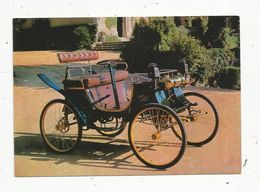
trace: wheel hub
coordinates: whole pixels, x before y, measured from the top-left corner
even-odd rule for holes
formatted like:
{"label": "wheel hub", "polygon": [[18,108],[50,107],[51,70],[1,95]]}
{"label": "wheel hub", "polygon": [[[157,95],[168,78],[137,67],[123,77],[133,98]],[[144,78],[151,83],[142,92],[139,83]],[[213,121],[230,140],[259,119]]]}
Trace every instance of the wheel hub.
{"label": "wheel hub", "polygon": [[58,123],[55,128],[57,129],[55,130],[59,130],[61,133],[65,133],[68,132],[69,128],[68,123],[65,118],[61,118],[63,119],[60,119]]}
{"label": "wheel hub", "polygon": [[152,139],[155,140],[159,139],[161,136],[160,132],[156,132],[155,134],[152,134]]}
{"label": "wheel hub", "polygon": [[193,122],[197,120],[197,117],[193,116],[190,117],[191,122]]}

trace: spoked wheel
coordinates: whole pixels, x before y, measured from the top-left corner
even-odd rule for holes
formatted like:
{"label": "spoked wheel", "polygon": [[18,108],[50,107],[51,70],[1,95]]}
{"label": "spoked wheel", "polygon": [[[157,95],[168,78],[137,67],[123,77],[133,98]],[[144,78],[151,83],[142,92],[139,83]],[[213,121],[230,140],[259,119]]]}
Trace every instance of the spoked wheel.
{"label": "spoked wheel", "polygon": [[[110,117],[110,119],[103,120],[103,119],[98,120],[95,124],[97,128],[96,131],[102,135],[107,136],[114,137],[122,133],[127,123],[126,122],[123,117]],[[101,129],[103,128],[108,129],[104,131]],[[102,128],[100,129],[98,128]]]}
{"label": "spoked wheel", "polygon": [[[170,167],[174,165],[180,160],[184,153],[186,146],[186,136],[183,124],[176,113],[171,109],[169,107],[158,104],[147,104],[142,107],[132,121],[129,126],[129,139],[130,145],[134,153],[139,160],[148,166],[159,169],[164,169]],[[176,132],[182,137],[181,141],[174,132]]]}
{"label": "spoked wheel", "polygon": [[219,120],[217,111],[215,107],[211,101],[208,98],[201,94],[194,92],[187,92],[185,93],[184,94],[185,98],[189,101],[189,107],[184,111],[178,114],[182,121],[186,129],[188,144],[200,146],[209,143],[216,135],[218,130]]}
{"label": "spoked wheel", "polygon": [[40,120],[40,129],[42,137],[48,148],[55,152],[64,153],[72,151],[80,141],[82,134],[82,130],[78,123],[78,117],[74,111],[70,104],[63,100],[59,99],[56,99],[49,102],[45,107],[42,112]]}

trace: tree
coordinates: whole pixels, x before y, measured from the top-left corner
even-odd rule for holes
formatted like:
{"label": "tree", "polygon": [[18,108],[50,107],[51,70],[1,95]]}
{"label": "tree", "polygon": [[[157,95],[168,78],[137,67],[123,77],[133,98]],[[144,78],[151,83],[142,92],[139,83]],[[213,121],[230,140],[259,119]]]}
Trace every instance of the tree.
{"label": "tree", "polygon": [[14,46],[13,49],[15,50],[19,50],[20,46],[21,48],[22,40],[22,27],[26,20],[27,19],[13,19],[13,43],[14,41],[13,46]]}

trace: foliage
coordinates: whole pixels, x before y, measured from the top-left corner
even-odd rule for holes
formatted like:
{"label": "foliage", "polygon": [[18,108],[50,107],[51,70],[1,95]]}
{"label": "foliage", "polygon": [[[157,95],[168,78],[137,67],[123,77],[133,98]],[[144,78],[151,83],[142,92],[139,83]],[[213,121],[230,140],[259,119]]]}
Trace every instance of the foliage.
{"label": "foliage", "polygon": [[225,17],[215,16],[212,16],[208,17],[208,29],[206,33],[205,34],[203,42],[205,43],[204,45],[208,48],[222,48],[221,43],[218,39],[218,36],[221,31],[225,26],[226,24]]}
{"label": "foliage", "polygon": [[[240,64],[239,23],[239,17],[235,16],[230,17],[226,16],[219,16],[201,17],[186,17],[186,26],[179,26],[181,24],[177,17],[152,17],[154,18],[136,20],[135,27],[133,33],[133,38],[122,52],[121,56],[129,65],[130,72],[145,72],[149,63],[157,63],[160,68],[181,68],[178,61],[184,58],[189,65],[189,70],[192,76],[200,83],[207,85],[238,89],[240,86],[240,72],[239,68]],[[25,21],[24,19],[13,19],[14,50],[38,50],[55,49],[64,50],[89,49],[96,38],[107,42],[114,41],[118,41],[118,37],[114,36],[108,36],[105,34],[96,35],[97,29],[95,25],[68,26],[50,27],[49,19],[35,19],[32,28],[27,29],[23,29],[22,26]],[[108,28],[116,27],[118,18],[112,17],[105,18],[105,23]]]}
{"label": "foliage", "polygon": [[157,51],[149,48],[146,49],[139,44],[135,41],[131,41],[124,49],[121,54],[121,58],[122,58],[128,63],[130,72],[145,72],[149,63],[154,62]]}
{"label": "foliage", "polygon": [[22,37],[22,26],[25,22],[27,20],[23,19],[13,19],[13,36],[14,46],[14,50],[19,50],[21,45]]}
{"label": "foliage", "polygon": [[22,29],[22,24],[26,21],[23,19],[14,19],[13,21],[14,29],[13,27],[14,33],[14,51],[37,50],[49,50],[53,49],[58,50],[73,50],[81,48],[89,48],[91,44],[92,44],[96,37],[96,25],[85,25],[81,26],[75,25],[66,26],[52,27],[50,25],[49,19],[34,19],[33,23],[31,28]]}
{"label": "foliage", "polygon": [[236,89],[240,89],[240,68],[238,67],[230,66],[232,67],[227,67],[220,70],[220,72],[215,75],[216,82],[217,86],[218,86],[222,88]]}
{"label": "foliage", "polygon": [[[164,66],[169,65],[167,62],[167,58],[163,58],[159,55],[166,54],[162,52],[171,52],[174,56],[176,60],[183,58],[189,63],[190,70],[191,74],[195,77],[197,81],[205,82],[208,78],[214,75],[211,69],[211,62],[209,62],[210,59],[207,53],[207,49],[203,46],[202,46],[200,41],[189,35],[187,29],[183,27],[176,27],[173,22],[172,18],[152,18],[148,23],[142,22],[136,25],[134,32],[134,38],[131,42],[129,46],[123,51],[122,56],[126,61],[132,63],[129,65],[137,70],[139,69],[143,69],[147,66],[148,62],[159,62],[159,65]],[[158,58],[163,59],[160,62]],[[169,54],[166,55],[170,58]],[[150,61],[153,59],[155,61]],[[158,46],[160,47],[158,50]]]}
{"label": "foliage", "polygon": [[75,36],[75,42],[76,48],[81,49],[90,49],[91,46],[95,40],[96,36],[96,28],[94,27],[82,25],[83,26],[78,26],[73,32]]}
{"label": "foliage", "polygon": [[229,27],[233,29],[235,32],[235,33],[239,34],[240,32],[240,25],[239,16],[232,16],[230,19],[230,23]]}
{"label": "foliage", "polygon": [[13,27],[14,35],[16,33],[20,33],[22,30],[22,26],[25,22],[27,20],[23,19],[13,19]]}
{"label": "foliage", "polygon": [[106,27],[110,29],[117,26],[117,18],[115,17],[107,17],[105,20],[105,25],[108,26]]}
{"label": "foliage", "polygon": [[189,28],[193,27],[192,26],[192,22],[195,17],[193,16],[189,16],[185,18],[186,27]]}
{"label": "foliage", "polygon": [[172,41],[171,46],[173,53],[174,54],[178,56],[178,58],[184,58],[187,62],[189,65],[189,70],[192,76],[195,77],[197,81],[199,81],[203,82],[212,75],[212,71],[210,70],[211,66],[211,62],[209,62],[210,59],[207,53],[207,49],[203,46],[202,46],[200,41],[189,35],[186,31],[181,28],[176,28],[175,32],[172,35]]}
{"label": "foliage", "polygon": [[[168,67],[180,69],[182,67],[178,65],[178,60],[185,59],[189,65],[189,71],[193,78],[195,78],[196,82],[205,85],[212,85],[217,82],[220,71],[223,75],[227,73],[221,72],[222,70],[233,66],[237,61],[234,51],[229,49],[236,47],[229,42],[234,39],[234,34],[229,31],[225,30],[220,30],[222,25],[223,18],[214,18],[209,21],[208,17],[192,17],[190,20],[194,30],[198,31],[198,27],[194,27],[194,20],[199,22],[200,35],[196,36],[191,34],[191,28],[189,29],[182,26],[178,27],[175,25],[172,18],[157,17],[149,20],[148,22],[142,21],[135,26],[134,33],[134,37],[122,53],[121,57],[129,63],[130,70],[135,72],[144,71],[149,63],[155,62],[162,68],[166,68]],[[220,33],[214,33],[210,38],[214,36],[218,39],[210,40],[210,45],[218,45],[218,48],[211,48],[209,49],[202,43],[200,38],[204,38],[206,43],[209,36],[208,30],[212,30],[212,26],[219,26],[218,31]],[[221,44],[220,39],[217,38],[222,36],[225,41],[225,49]],[[221,31],[226,32],[221,36]],[[215,20],[218,24],[214,23]]]}
{"label": "foliage", "polygon": [[186,23],[187,27],[189,30],[190,35],[201,41],[203,45],[207,45],[207,42],[206,33],[208,30],[208,17],[202,16],[198,17],[194,17],[194,16],[192,17],[187,17],[186,19]]}
{"label": "foliage", "polygon": [[231,50],[220,48],[214,48],[207,50],[208,57],[210,58],[211,74],[208,79],[208,81],[209,85],[214,86],[216,86],[218,80],[217,78],[221,70],[228,68],[233,66],[236,61],[234,52],[231,51]]}
{"label": "foliage", "polygon": [[154,29],[143,20],[141,20],[141,22],[135,25],[135,27],[133,33],[134,39],[131,41],[146,52],[152,51],[158,49],[160,41],[161,41],[159,32]]}
{"label": "foliage", "polygon": [[200,16],[202,17],[199,17],[200,24],[202,29],[203,34],[205,34],[207,32],[208,28],[208,17],[204,16]]}
{"label": "foliage", "polygon": [[223,28],[218,37],[218,38],[221,43],[223,48],[228,49],[234,49],[238,47],[239,45],[239,41],[238,34],[233,30],[230,28],[227,27]]}
{"label": "foliage", "polygon": [[150,26],[146,22],[146,21],[141,19],[140,22],[135,24],[135,27],[133,33],[134,38],[132,39],[122,52],[121,56],[129,65],[129,69],[131,72],[144,71],[147,66],[149,62],[153,62],[153,58],[152,58],[155,53],[159,48],[160,38],[160,34]]}
{"label": "foliage", "polygon": [[174,32],[176,29],[176,27],[173,21],[174,21],[172,17],[158,17],[153,19],[147,24],[160,35],[160,43],[159,41],[160,46],[160,48],[159,46],[160,51],[169,51],[171,48],[172,36]]}
{"label": "foliage", "polygon": [[48,19],[32,19],[32,27],[28,29],[23,29],[22,26],[24,22],[25,24],[26,19],[15,19],[14,22],[14,50],[41,50],[50,49],[51,39],[51,30],[50,23]]}
{"label": "foliage", "polygon": [[38,47],[45,47],[43,48],[48,49],[51,47],[49,46],[51,42],[50,38],[51,34],[50,30],[51,31],[50,23],[49,19],[36,19],[33,21],[32,28],[32,33],[33,31],[31,38],[32,41],[36,41]]}
{"label": "foliage", "polygon": [[215,73],[220,71],[222,69],[231,66],[235,63],[235,57],[234,53],[230,50],[229,49],[217,48],[212,48],[207,51],[207,53],[211,59],[212,65],[212,69]]}

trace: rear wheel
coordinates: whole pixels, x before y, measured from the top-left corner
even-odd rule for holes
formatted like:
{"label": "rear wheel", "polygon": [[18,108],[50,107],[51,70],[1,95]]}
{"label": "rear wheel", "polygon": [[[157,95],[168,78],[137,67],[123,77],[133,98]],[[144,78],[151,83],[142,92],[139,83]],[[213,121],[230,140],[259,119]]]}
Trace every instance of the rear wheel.
{"label": "rear wheel", "polygon": [[[186,136],[184,128],[181,121],[176,113],[171,109],[169,107],[158,104],[147,104],[141,108],[129,126],[129,139],[130,145],[134,153],[139,160],[148,166],[159,169],[164,169],[170,167],[174,165],[180,160],[184,153],[186,146]],[[176,132],[182,137],[181,141],[174,132]]]}
{"label": "rear wheel", "polygon": [[82,130],[79,125],[78,117],[73,108],[69,103],[64,100],[56,99],[49,102],[44,108],[41,115],[40,122],[40,129],[42,137],[44,141],[48,148],[55,152],[64,153],[72,151],[77,145],[80,141],[82,136]]}
{"label": "rear wheel", "polygon": [[[96,122],[95,124],[97,128],[96,127],[96,131],[102,135],[107,136],[114,137],[122,133],[123,132],[126,125],[127,124],[124,118],[122,117],[111,117],[110,119],[102,120],[101,119]],[[108,129],[106,130],[101,130],[103,129]]]}

